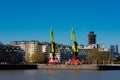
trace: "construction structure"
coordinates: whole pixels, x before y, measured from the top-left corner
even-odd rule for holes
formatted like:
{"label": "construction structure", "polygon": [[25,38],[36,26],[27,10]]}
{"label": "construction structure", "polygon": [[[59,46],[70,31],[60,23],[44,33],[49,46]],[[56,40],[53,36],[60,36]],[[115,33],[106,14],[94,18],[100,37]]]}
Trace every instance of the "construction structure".
{"label": "construction structure", "polygon": [[88,45],[95,44],[96,44],[96,33],[95,35],[93,31],[91,31],[88,35]]}

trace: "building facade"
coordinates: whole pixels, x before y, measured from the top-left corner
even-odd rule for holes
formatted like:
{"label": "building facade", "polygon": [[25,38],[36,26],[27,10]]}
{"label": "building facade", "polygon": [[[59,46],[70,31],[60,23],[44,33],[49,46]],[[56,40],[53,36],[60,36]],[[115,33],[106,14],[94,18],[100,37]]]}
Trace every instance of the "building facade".
{"label": "building facade", "polygon": [[46,42],[41,42],[34,40],[30,41],[14,41],[9,44],[13,46],[18,46],[22,48],[25,52],[25,60],[28,62],[33,62],[31,60],[31,56],[36,53],[39,53],[44,55],[44,53],[50,53],[50,49],[51,47],[50,43]]}
{"label": "building facade", "polygon": [[46,53],[50,52],[50,43],[46,42],[42,42],[41,44],[40,42],[40,53]]}
{"label": "building facade", "polygon": [[31,40],[33,41],[14,41],[9,44],[15,46],[20,46],[25,52],[31,55],[35,53],[40,53],[40,49],[41,51],[40,46],[40,42],[39,41],[35,41]]}

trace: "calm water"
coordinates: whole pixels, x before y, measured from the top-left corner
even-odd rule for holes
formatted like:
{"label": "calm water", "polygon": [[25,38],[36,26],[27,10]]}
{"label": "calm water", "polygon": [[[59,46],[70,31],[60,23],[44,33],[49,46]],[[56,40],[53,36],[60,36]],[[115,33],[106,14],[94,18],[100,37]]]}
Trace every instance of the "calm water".
{"label": "calm water", "polygon": [[0,74],[0,80],[120,80],[120,71],[94,71],[78,70],[18,70],[2,71],[1,69]]}

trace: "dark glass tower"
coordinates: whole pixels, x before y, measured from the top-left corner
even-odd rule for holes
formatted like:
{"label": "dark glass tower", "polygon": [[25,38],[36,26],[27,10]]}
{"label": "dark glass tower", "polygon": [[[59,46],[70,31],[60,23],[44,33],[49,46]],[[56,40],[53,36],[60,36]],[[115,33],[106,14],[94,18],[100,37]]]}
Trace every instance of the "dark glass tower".
{"label": "dark glass tower", "polygon": [[96,33],[95,35],[93,31],[91,31],[88,35],[88,45],[92,44],[96,44]]}

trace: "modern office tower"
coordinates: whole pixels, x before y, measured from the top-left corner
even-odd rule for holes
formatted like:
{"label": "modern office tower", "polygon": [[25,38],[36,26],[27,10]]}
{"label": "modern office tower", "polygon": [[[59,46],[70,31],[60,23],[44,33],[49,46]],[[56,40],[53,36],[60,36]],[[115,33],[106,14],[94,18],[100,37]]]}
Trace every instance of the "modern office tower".
{"label": "modern office tower", "polygon": [[110,51],[113,53],[118,53],[118,45],[116,44],[112,45],[110,45]]}
{"label": "modern office tower", "polygon": [[88,35],[88,45],[92,44],[96,44],[96,34],[93,34],[95,33],[91,31]]}
{"label": "modern office tower", "polygon": [[100,50],[104,50],[105,48],[104,49],[104,44],[100,43],[102,44],[97,44],[97,48]]}

